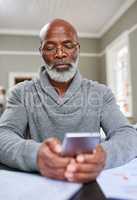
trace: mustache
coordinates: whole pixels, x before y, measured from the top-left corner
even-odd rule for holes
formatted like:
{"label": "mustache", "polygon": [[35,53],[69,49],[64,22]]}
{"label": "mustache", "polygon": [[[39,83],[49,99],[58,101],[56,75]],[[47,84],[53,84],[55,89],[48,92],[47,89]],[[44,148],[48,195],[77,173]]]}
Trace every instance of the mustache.
{"label": "mustache", "polygon": [[70,65],[68,66],[72,67],[72,64],[67,62],[62,61],[58,61],[54,63],[49,66],[49,68],[50,70],[54,68],[59,65]]}

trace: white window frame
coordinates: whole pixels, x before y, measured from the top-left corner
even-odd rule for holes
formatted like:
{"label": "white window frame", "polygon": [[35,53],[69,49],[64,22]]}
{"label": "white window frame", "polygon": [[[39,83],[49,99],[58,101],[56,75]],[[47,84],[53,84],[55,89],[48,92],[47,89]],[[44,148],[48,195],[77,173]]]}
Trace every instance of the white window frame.
{"label": "white window frame", "polygon": [[114,76],[113,72],[114,60],[113,61],[111,56],[114,50],[115,52],[117,47],[118,48],[124,44],[126,44],[128,48],[128,59],[127,57],[128,63],[128,69],[127,67],[128,73],[128,77],[129,89],[128,87],[129,91],[129,97],[128,101],[129,111],[128,113],[124,113],[126,117],[132,117],[133,112],[132,111],[132,93],[131,80],[130,63],[130,52],[129,43],[128,32],[125,32],[121,35],[109,45],[106,49],[106,54],[107,70],[107,81],[108,87],[109,85],[112,90],[114,94],[116,93],[115,88]]}

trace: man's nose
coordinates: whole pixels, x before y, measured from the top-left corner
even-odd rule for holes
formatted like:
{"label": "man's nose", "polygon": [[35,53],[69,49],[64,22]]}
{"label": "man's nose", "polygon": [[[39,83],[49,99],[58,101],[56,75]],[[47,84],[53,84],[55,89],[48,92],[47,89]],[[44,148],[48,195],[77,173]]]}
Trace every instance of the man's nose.
{"label": "man's nose", "polygon": [[55,56],[57,57],[55,58],[62,58],[66,57],[66,53],[64,51],[62,47],[61,48],[57,48]]}

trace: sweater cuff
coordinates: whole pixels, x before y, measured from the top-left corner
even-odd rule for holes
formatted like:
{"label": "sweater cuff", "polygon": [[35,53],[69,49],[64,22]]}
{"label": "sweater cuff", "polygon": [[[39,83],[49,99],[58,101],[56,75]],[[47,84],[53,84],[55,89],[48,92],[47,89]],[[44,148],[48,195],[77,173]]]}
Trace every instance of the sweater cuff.
{"label": "sweater cuff", "polygon": [[26,166],[26,169],[29,171],[40,171],[38,170],[37,161],[37,157],[39,149],[42,144],[43,143],[38,143],[33,140],[27,140],[26,143],[23,158],[24,156],[24,162]]}

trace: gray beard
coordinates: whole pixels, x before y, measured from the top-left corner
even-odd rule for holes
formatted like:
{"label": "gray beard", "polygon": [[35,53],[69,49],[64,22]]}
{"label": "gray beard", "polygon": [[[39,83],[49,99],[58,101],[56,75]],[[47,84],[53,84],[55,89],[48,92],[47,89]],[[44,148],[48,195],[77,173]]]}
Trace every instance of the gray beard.
{"label": "gray beard", "polygon": [[59,71],[51,65],[50,66],[46,64],[46,71],[50,78],[55,81],[60,82],[67,82],[72,79],[75,75],[77,71],[79,59],[78,57],[75,63],[71,63],[71,65],[67,70],[63,71]]}

